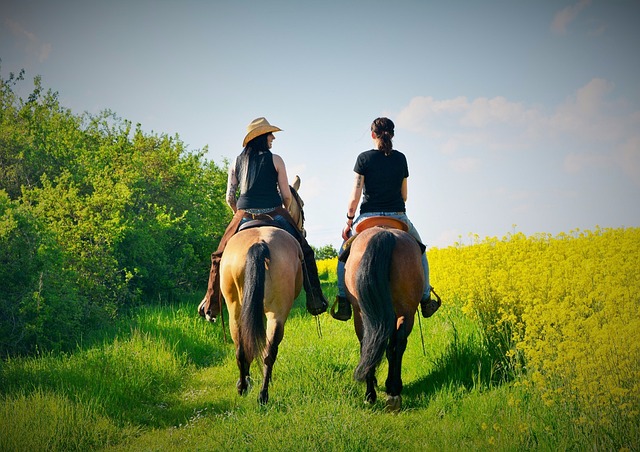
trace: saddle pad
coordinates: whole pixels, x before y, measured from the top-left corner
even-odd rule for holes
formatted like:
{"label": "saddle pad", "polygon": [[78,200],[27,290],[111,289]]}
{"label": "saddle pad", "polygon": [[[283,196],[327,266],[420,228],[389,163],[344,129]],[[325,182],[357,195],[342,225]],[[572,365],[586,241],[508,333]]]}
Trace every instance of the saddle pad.
{"label": "saddle pad", "polygon": [[260,219],[256,220],[251,220],[244,223],[239,227],[238,232],[244,230],[257,227],[266,226],[271,226],[279,228],[281,228],[280,224],[275,221],[266,220]]}
{"label": "saddle pad", "polygon": [[371,227],[377,226],[396,229],[399,229],[406,232],[409,230],[408,225],[404,222],[400,220],[393,217],[383,216],[371,216],[373,217],[368,217],[362,220],[356,225],[355,230],[356,233],[359,233]]}

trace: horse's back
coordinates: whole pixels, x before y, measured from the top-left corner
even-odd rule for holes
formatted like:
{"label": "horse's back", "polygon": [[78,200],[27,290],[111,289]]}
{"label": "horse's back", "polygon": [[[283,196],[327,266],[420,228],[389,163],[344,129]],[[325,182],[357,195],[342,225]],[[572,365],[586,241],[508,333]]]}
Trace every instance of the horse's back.
{"label": "horse's back", "polygon": [[[225,249],[221,262],[220,283],[222,292],[227,302],[240,302],[242,298],[246,260],[250,248],[257,243],[265,243],[269,249],[270,255],[269,261],[265,264],[268,275],[265,282],[265,309],[271,312],[283,310],[289,311],[291,306],[287,306],[289,299],[291,305],[302,288],[302,268],[301,264],[302,252],[299,244],[293,236],[283,229],[268,226],[264,226],[240,231],[230,239]],[[280,302],[272,306],[274,300]],[[288,302],[280,303],[281,299]]]}
{"label": "horse's back", "polygon": [[404,300],[410,309],[416,309],[424,290],[425,279],[422,267],[422,253],[419,244],[409,233],[396,229],[372,227],[358,234],[351,245],[350,254],[346,264],[346,279],[347,289],[355,295],[355,282],[358,268],[372,238],[383,231],[389,231],[395,237],[395,245],[391,257],[390,273],[389,278],[393,300]]}

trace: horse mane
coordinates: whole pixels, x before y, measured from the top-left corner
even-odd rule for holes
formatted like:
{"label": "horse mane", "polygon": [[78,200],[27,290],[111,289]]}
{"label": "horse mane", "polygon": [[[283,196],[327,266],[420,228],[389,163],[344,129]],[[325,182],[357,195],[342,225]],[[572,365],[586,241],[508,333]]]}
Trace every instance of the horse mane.
{"label": "horse mane", "polygon": [[290,189],[292,196],[292,202],[288,210],[291,216],[296,223],[297,227],[304,236],[306,236],[306,232],[304,229],[304,225],[305,219],[303,207],[304,207],[304,203],[297,190],[299,189],[300,183],[300,179],[297,175],[292,186],[290,184]]}

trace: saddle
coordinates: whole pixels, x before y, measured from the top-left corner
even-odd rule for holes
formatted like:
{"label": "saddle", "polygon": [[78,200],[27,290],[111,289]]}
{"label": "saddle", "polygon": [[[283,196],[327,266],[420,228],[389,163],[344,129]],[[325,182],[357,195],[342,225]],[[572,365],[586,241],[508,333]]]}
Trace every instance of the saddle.
{"label": "saddle", "polygon": [[404,222],[398,219],[393,217],[383,216],[371,216],[373,217],[368,217],[360,221],[356,226],[355,230],[356,234],[357,234],[369,228],[376,226],[385,228],[398,229],[407,232],[409,229],[408,225]]}
{"label": "saddle", "polygon": [[[355,228],[355,234],[350,237],[343,245],[343,250],[338,259],[343,262],[346,262],[350,253],[350,247],[353,241],[357,236],[361,232],[372,227],[380,227],[390,229],[396,229],[408,232],[409,228],[406,223],[394,217],[382,216],[372,216],[364,219],[357,224]],[[426,249],[425,245],[417,241],[419,245],[422,253],[424,253]]]}

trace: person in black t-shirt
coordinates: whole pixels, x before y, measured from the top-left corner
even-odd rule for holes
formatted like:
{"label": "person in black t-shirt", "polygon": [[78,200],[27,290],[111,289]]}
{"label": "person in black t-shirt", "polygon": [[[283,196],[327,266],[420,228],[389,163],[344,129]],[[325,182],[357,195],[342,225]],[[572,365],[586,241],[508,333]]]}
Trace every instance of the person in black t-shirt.
{"label": "person in black t-shirt", "polygon": [[[409,232],[418,242],[422,243],[420,236],[406,214],[405,204],[407,197],[407,179],[409,175],[407,160],[404,154],[393,149],[394,124],[389,118],[376,118],[371,125],[371,136],[375,145],[375,149],[363,152],[357,158],[354,168],[355,178],[347,213],[347,223],[342,232],[343,241],[348,240],[356,224],[369,216],[388,216],[396,218],[407,224]],[[351,317],[351,306],[346,297],[344,278],[345,263],[339,260],[337,269],[338,283],[338,293],[331,315],[338,320],[346,321]],[[425,252],[422,257],[426,284],[423,297],[420,303],[423,316],[430,317],[439,306],[438,302],[430,299],[429,267]],[[360,215],[355,219],[355,213],[362,196]]]}
{"label": "person in black t-shirt", "polygon": [[275,138],[273,133],[282,130],[271,124],[262,116],[254,120],[247,127],[247,134],[243,141],[244,149],[229,169],[226,194],[226,201],[234,212],[234,216],[220,241],[218,248],[212,255],[212,263],[207,292],[198,309],[200,315],[206,316],[205,307],[217,302],[220,296],[219,277],[218,272],[221,258],[227,242],[237,231],[240,225],[260,215],[267,215],[297,239],[301,246],[304,258],[303,267],[303,283],[306,294],[306,308],[313,315],[319,315],[327,310],[328,303],[322,292],[313,250],[297,227],[287,210],[292,201],[292,195],[287,176],[285,163],[281,157],[271,152],[272,143]]}

